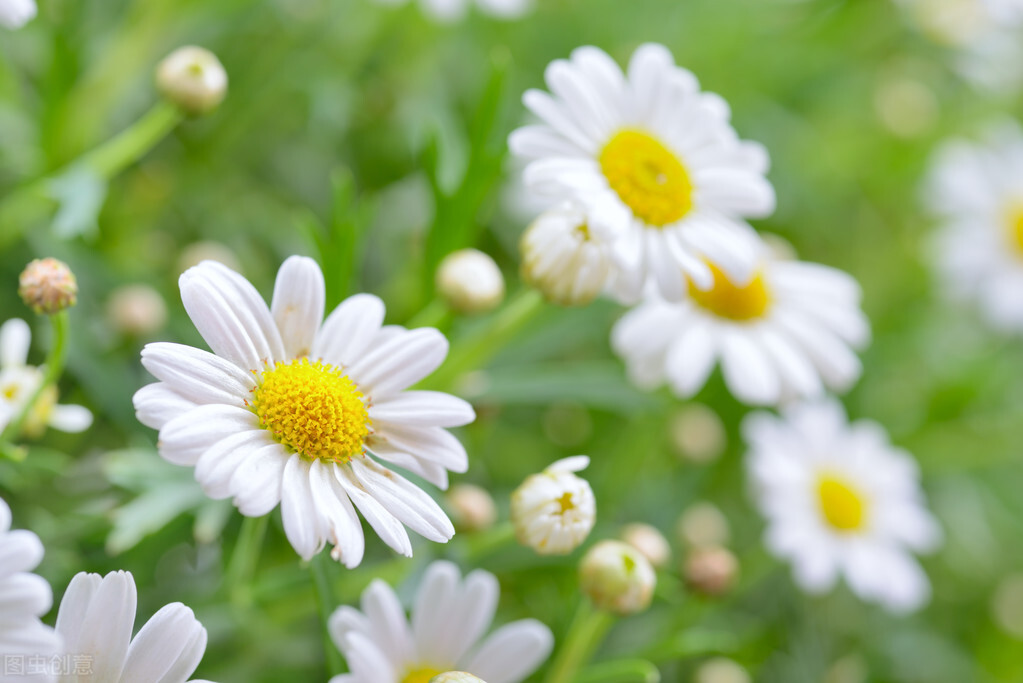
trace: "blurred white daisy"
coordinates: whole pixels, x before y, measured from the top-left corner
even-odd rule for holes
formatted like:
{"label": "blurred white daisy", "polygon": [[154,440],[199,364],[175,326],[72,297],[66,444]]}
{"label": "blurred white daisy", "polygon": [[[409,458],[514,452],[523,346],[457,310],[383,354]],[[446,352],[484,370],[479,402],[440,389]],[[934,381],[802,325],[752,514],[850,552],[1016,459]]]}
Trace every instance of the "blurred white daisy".
{"label": "blurred white daisy", "polygon": [[524,95],[524,104],[543,121],[514,131],[509,140],[513,153],[533,161],[525,169],[525,182],[537,192],[581,201],[604,225],[590,227],[608,230],[615,238],[614,253],[625,275],[616,282],[616,295],[625,300],[637,298],[646,280],[652,280],[665,298],[675,300],[685,295],[687,276],[703,288],[712,285],[712,273],[702,259],[711,258],[735,279],[747,280],[754,265],[753,231],[741,218],[765,216],[774,211],[774,190],[764,176],[770,162],[762,145],[739,140],[729,123],[730,108],[718,95],[702,92],[692,73],[675,65],[672,54],[662,45],[646,44],[634,52],[626,75],[606,53],[592,46],[576,49],[569,60],[557,60],[547,67],[546,80],[552,94],[532,89]]}
{"label": "blurred white daisy", "polygon": [[[42,578],[29,572],[40,563],[44,550],[39,538],[33,533],[25,530],[11,530],[11,512],[6,502],[0,499],[0,662],[24,662],[30,657],[41,657],[48,662],[59,650],[59,639],[52,629],[41,622],[40,617],[49,611],[52,603],[52,593],[49,584]],[[0,670],[0,683],[30,682],[41,683],[53,680],[53,671],[30,676],[26,667],[19,670],[5,667]]]}
{"label": "blurred white daisy", "polygon": [[[475,4],[482,12],[496,18],[509,20],[523,16],[533,8],[533,0],[418,0],[423,10],[436,20],[442,22],[452,22],[462,19],[466,14],[471,4]],[[406,4],[409,0],[375,0],[380,4],[396,6]]]}
{"label": "blurred white daisy", "polygon": [[836,269],[812,263],[777,259],[767,250],[762,250],[757,272],[746,284],[737,284],[716,264],[709,262],[714,284],[704,291],[690,285],[688,299],[673,304],[654,296],[627,313],[612,329],[612,347],[624,359],[632,382],[649,390],[666,381],[677,396],[687,398],[698,392],[719,360],[728,388],[741,402],[757,405],[774,405],[793,398],[818,395],[827,387],[838,392],[846,389],[860,376],[861,364],[853,349],[863,347],[870,337],[869,324],[860,307],[861,289],[852,277]]}
{"label": "blurred white daisy", "polygon": [[105,683],[185,683],[201,661],[207,642],[207,632],[188,607],[180,603],[168,604],[157,611],[132,639],[132,632],[137,608],[137,591],[131,572],[117,571],[103,576],[81,572],[73,578],[64,595],[58,611],[56,630],[63,640],[64,651],[74,659],[69,671],[57,677],[57,681],[101,681]]}
{"label": "blurred white daisy", "polygon": [[942,223],[934,242],[934,257],[943,277],[942,284],[950,297],[976,302],[991,326],[1004,331],[1023,332],[1023,235],[1023,131],[1015,124],[1004,124],[989,131],[981,145],[959,140],[947,143],[936,154],[926,188],[924,202]]}
{"label": "blurred white daisy", "polygon": [[435,328],[410,330],[394,325],[383,326],[384,304],[374,296],[358,294],[342,302],[324,321],[325,292],[322,271],[312,259],[291,256],[280,269],[269,309],[251,283],[222,264],[207,261],[185,272],[179,281],[185,309],[214,353],[172,343],[148,344],[142,352],[144,366],[161,381],[142,388],[133,398],[140,422],[159,430],[159,451],[171,463],[195,467],[195,478],[212,499],[231,498],[244,516],[265,516],[280,502],[285,533],[296,551],[306,560],[332,543],[332,556],[351,568],[361,563],[365,540],[356,507],[382,539],[395,550],[410,557],[413,549],[403,524],[431,540],[445,543],[455,531],[439,505],[416,485],[377,461],[385,460],[446,489],[448,470],[464,472],[469,464],[462,444],[444,428],[464,425],[475,419],[471,406],[459,398],[434,391],[405,391],[437,368],[447,356],[448,342]]}
{"label": "blurred white daisy", "polygon": [[[20,319],[11,319],[0,325],[0,430],[19,415],[25,406],[29,402],[44,380],[44,368],[26,365],[31,339],[31,332],[27,323]],[[56,386],[50,386],[40,397],[28,417],[23,429],[25,435],[38,436],[49,426],[62,431],[76,433],[86,429],[92,424],[92,415],[86,408],[76,405],[57,405],[58,392]]]}
{"label": "blurred white daisy", "polygon": [[935,549],[941,541],[941,530],[927,509],[919,484],[919,470],[911,455],[891,445],[883,428],[872,421],[848,422],[842,406],[832,399],[795,405],[784,409],[781,418],[764,412],[749,416],[742,426],[748,444],[747,467],[756,501],[768,523],[764,540],[771,553],[791,561],[796,582],[807,591],[817,594],[831,589],[841,574],[860,598],[878,603],[895,612],[911,611],[923,605],[931,594],[928,579],[909,551],[925,552]]}
{"label": "blurred white daisy", "polygon": [[37,12],[37,8],[35,0],[0,0],[0,26],[10,29],[17,29],[22,27],[36,16]]}
{"label": "blurred white daisy", "polygon": [[596,503],[594,494],[588,482],[575,473],[587,468],[590,461],[587,456],[581,455],[561,459],[548,466],[543,472],[529,476],[511,495],[511,518],[519,542],[544,555],[567,554],[583,543],[594,526],[596,515]]}
{"label": "blurred white daisy", "polygon": [[462,579],[457,567],[448,561],[435,561],[428,567],[418,590],[410,622],[393,590],[381,580],[374,580],[362,595],[361,610],[342,605],[331,617],[329,627],[332,638],[347,660],[351,673],[335,676],[330,683],[426,683],[439,674],[453,670],[467,672],[490,683],[518,683],[535,671],[551,652],[554,637],[546,626],[533,619],[520,620],[503,626],[484,639],[496,612],[500,590],[496,578],[488,572],[475,570]]}

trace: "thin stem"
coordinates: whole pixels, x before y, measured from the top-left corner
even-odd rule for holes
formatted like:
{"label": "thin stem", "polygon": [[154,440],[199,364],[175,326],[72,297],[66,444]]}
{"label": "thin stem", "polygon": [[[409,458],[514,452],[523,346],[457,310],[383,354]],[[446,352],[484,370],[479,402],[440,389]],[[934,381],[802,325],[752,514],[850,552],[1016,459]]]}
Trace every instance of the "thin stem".
{"label": "thin stem", "polygon": [[232,602],[240,606],[250,606],[253,600],[253,581],[269,519],[269,514],[258,518],[244,517],[241,528],[226,571],[225,577],[230,593]]}
{"label": "thin stem", "polygon": [[559,650],[546,678],[546,683],[572,683],[580,670],[590,660],[614,621],[613,617],[607,612],[595,608],[588,599],[582,598],[568,633]]}
{"label": "thin stem", "polygon": [[328,552],[320,552],[309,564],[309,569],[312,576],[314,591],[316,595],[323,631],[323,640],[329,677],[344,672],[345,668],[340,653],[330,636],[328,625],[331,616],[336,606],[336,602],[329,578],[327,563],[334,565]]}
{"label": "thin stem", "polygon": [[178,125],[182,119],[182,115],[178,109],[170,103],[162,101],[155,105],[131,126],[83,157],[82,162],[90,167],[104,179],[109,179],[140,159]]}
{"label": "thin stem", "polygon": [[53,331],[53,342],[45,363],[45,372],[40,383],[30,398],[22,407],[18,415],[5,427],[0,435],[0,443],[7,444],[17,439],[40,399],[49,387],[57,382],[63,371],[66,360],[69,324],[66,310],[49,316]]}
{"label": "thin stem", "polygon": [[439,328],[445,325],[451,317],[451,310],[441,299],[435,298],[416,314],[406,322],[406,327],[410,329],[422,327],[430,327]]}

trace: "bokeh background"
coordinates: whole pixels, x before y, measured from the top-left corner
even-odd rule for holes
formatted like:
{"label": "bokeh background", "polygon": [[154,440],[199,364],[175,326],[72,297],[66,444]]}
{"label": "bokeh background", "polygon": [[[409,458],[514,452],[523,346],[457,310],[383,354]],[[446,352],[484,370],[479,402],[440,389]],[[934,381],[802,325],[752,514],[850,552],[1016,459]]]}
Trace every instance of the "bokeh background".
{"label": "bokeh background", "polygon": [[[579,310],[548,307],[474,371],[451,378],[455,392],[473,400],[480,419],[459,433],[470,450],[470,471],[456,478],[491,490],[506,521],[508,495],[527,475],[568,454],[587,453],[599,511],[594,538],[615,536],[625,522],[648,521],[672,540],[676,560],[661,573],[653,608],[616,624],[597,658],[640,657],[657,663],[665,681],[687,681],[702,659],[721,652],[745,665],[758,682],[797,683],[1023,681],[1023,456],[1023,342],[987,332],[973,311],[946,304],[928,261],[929,222],[919,187],[935,145],[1019,113],[1023,100],[1011,90],[977,86],[955,69],[953,53],[890,0],[544,0],[524,19],[503,23],[477,13],[449,26],[435,23],[417,5],[389,8],[367,0],[42,0],[39,17],[21,32],[0,32],[0,318],[25,317],[36,331],[31,361],[43,361],[47,328],[15,296],[17,274],[33,256],[57,256],[71,265],[81,284],[61,402],[81,402],[96,414],[95,427],[80,436],[47,432],[21,464],[0,460],[0,492],[15,512],[15,526],[38,532],[48,550],[39,572],[54,584],[56,600],[74,572],[130,569],[140,589],[140,621],[169,601],[191,605],[211,635],[198,677],[230,682],[327,680],[323,639],[310,580],[273,517],[248,608],[230,603],[223,573],[242,521],[228,503],[207,501],[187,471],[164,463],[155,453],[155,433],[136,422],[130,396],[149,379],[137,360],[142,344],[156,339],[203,345],[181,308],[176,279],[203,241],[222,244],[245,275],[269,297],[278,264],[294,252],[316,256],[327,270],[329,307],[357,290],[379,294],[388,304],[388,322],[407,324],[433,300],[433,268],[447,250],[473,245],[494,256],[517,292],[517,239],[536,211],[518,186],[504,140],[526,118],[519,97],[527,87],[542,87],[544,67],[581,44],[599,45],[622,63],[641,42],[661,42],[710,89],[728,100],[739,135],[768,146],[779,210],[755,227],[786,238],[803,258],[842,268],[860,280],[874,333],[860,384],[844,399],[851,416],[875,418],[918,459],[929,501],[947,533],[943,550],[923,562],[935,588],[932,603],[918,614],[898,618],[856,600],[844,587],[820,599],[803,595],[759,542],[763,524],[747,496],[738,423],[746,413],[716,375],[697,399],[717,413],[726,438],[720,458],[695,463],[675,434],[687,407],[666,391],[646,395],[630,387],[608,344],[609,328],[623,309],[606,301]],[[3,214],[4,196],[64,166],[133,122],[157,101],[152,72],[159,59],[182,44],[200,44],[218,54],[230,75],[230,95],[215,114],[183,123],[149,153],[106,184],[79,182],[37,212]],[[446,547],[415,540],[415,559],[399,559],[371,534],[363,567],[331,574],[336,600],[351,603],[374,576],[384,577],[410,597],[425,565],[437,556],[497,573],[503,589],[498,621],[535,616],[563,636],[578,602],[576,555],[543,559],[494,535],[460,534]],[[679,578],[676,520],[696,501],[711,501],[725,513],[743,577],[730,594],[713,600],[689,593]],[[116,287],[147,283],[163,295],[168,316],[158,330],[139,335],[117,329],[107,312]],[[442,323],[454,344],[486,327],[490,319],[452,317]]]}

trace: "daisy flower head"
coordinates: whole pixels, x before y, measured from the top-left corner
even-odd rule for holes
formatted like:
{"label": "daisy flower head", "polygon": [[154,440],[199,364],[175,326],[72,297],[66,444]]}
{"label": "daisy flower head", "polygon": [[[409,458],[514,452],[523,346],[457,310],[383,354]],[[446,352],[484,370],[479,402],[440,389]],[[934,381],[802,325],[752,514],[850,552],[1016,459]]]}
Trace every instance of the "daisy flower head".
{"label": "daisy flower head", "polygon": [[[510,20],[516,19],[528,13],[533,7],[533,0],[419,0],[422,8],[430,17],[439,22],[450,23],[463,19],[469,10],[470,5],[475,4],[481,12],[497,19]],[[405,5],[409,0],[377,0],[378,4],[393,5]]]}
{"label": "daisy flower head", "polygon": [[733,278],[747,278],[754,264],[752,230],[742,219],[770,215],[775,203],[773,188],[764,176],[770,163],[762,145],[740,140],[730,125],[730,110],[721,97],[701,91],[694,75],[675,64],[672,54],[662,45],[646,44],[635,50],[625,74],[607,54],[594,47],[578,47],[568,60],[557,60],[548,66],[545,77],[551,93],[530,89],[523,102],[542,122],[513,131],[509,143],[514,154],[529,160],[524,181],[537,192],[581,202],[614,234],[614,254],[625,275],[616,282],[616,295],[625,300],[635,300],[650,280],[665,298],[675,300],[685,296],[687,277],[705,289],[712,284],[712,273],[702,258],[711,257]]}
{"label": "daisy flower head", "polygon": [[849,423],[841,405],[831,398],[816,402],[795,404],[783,409],[781,417],[759,412],[747,417],[742,428],[749,450],[745,462],[757,505],[767,521],[765,544],[772,553],[791,562],[796,583],[811,594],[829,591],[841,575],[860,598],[879,603],[893,612],[907,612],[921,607],[931,594],[928,578],[909,551],[929,552],[941,544],[941,529],[928,510],[919,484],[919,470],[911,455],[891,445],[881,425],[865,420]]}
{"label": "daisy flower head", "polygon": [[751,405],[775,405],[790,399],[820,395],[825,387],[838,391],[846,390],[861,374],[861,363],[853,350],[865,346],[870,336],[869,324],[860,307],[861,292],[857,282],[843,271],[812,263],[778,259],[762,247],[754,275],[745,282],[735,280],[720,266],[708,260],[714,283],[704,290],[690,284],[688,299],[672,303],[654,295],[619,319],[612,331],[612,347],[624,359],[630,379],[640,388],[651,389],[667,381],[673,393],[684,399],[692,396],[702,388],[715,365],[720,363],[727,386],[737,399]]}
{"label": "daisy flower head", "polygon": [[365,543],[357,508],[382,540],[396,551],[411,557],[412,548],[405,526],[433,541],[446,542],[455,531],[438,504],[415,484],[383,464],[396,465],[444,489],[448,471],[464,472],[468,465],[465,449],[445,428],[469,424],[475,416],[468,402],[441,392],[405,390],[435,370],[447,356],[448,342],[438,330],[383,325],[384,303],[373,295],[359,294],[344,300],[324,321],[325,293],[322,272],[314,260],[292,256],[281,266],[269,308],[249,281],[222,264],[207,261],[183,273],[179,284],[184,308],[213,352],[171,343],[147,344],[142,353],[142,364],[160,381],[142,388],[133,398],[139,421],[159,431],[159,452],[169,462],[195,468],[195,478],[212,499],[231,498],[244,516],[263,516],[280,504],[285,534],[298,554],[308,560],[330,542],[334,558],[353,568],[361,562]]}
{"label": "daisy flower head", "polygon": [[940,223],[932,244],[933,259],[942,277],[942,284],[950,298],[975,302],[984,317],[993,328],[1007,332],[1023,333],[1023,299],[1018,295],[1023,289],[1023,132],[1016,123],[1006,123],[989,131],[981,144],[955,140],[947,143],[936,154],[925,188],[924,201]]}
{"label": "daisy flower head", "polygon": [[[11,319],[0,325],[0,430],[18,416],[35,395],[45,378],[44,368],[31,366],[27,362],[31,341],[31,331],[27,323],[20,319]],[[34,437],[42,434],[47,426],[66,432],[75,433],[83,431],[92,424],[92,414],[82,406],[57,404],[58,394],[56,386],[52,385],[46,388],[34,405],[23,428],[25,435]]]}
{"label": "daisy flower head", "polygon": [[0,26],[12,30],[19,29],[33,19],[37,13],[37,8],[35,0],[0,0]]}
{"label": "daisy flower head", "polygon": [[331,636],[346,659],[351,673],[335,676],[330,683],[427,683],[440,674],[451,671],[466,672],[489,683],[518,683],[533,673],[548,656],[553,646],[553,636],[546,626],[533,619],[521,620],[502,626],[484,639],[496,612],[500,590],[496,578],[486,571],[475,570],[463,578],[455,565],[446,561],[435,561],[427,569],[418,590],[409,621],[395,592],[381,580],[374,580],[362,595],[361,611],[349,606],[339,607],[328,622]]}
{"label": "daisy flower head", "polygon": [[56,631],[63,638],[64,652],[79,658],[87,665],[89,672],[80,677],[70,673],[59,676],[58,681],[68,683],[93,680],[108,683],[185,683],[201,661],[207,642],[207,632],[188,607],[180,603],[169,604],[157,611],[132,639],[132,633],[137,607],[137,591],[131,572],[117,571],[102,577],[97,574],[79,573],[72,579],[58,609]]}
{"label": "daisy flower head", "polygon": [[[39,564],[44,552],[41,542],[34,533],[23,530],[11,530],[11,512],[6,502],[0,499],[0,568],[0,658],[6,662],[8,657],[22,660],[32,656],[48,659],[59,651],[59,640],[53,630],[40,621],[40,616],[49,611],[52,603],[52,594],[49,584],[42,578],[29,572]],[[17,672],[0,671],[0,683],[28,682],[41,683],[54,680],[52,671],[30,675],[25,671]]]}
{"label": "daisy flower head", "polygon": [[518,540],[521,544],[532,548],[541,555],[563,555],[571,552],[586,540],[595,523],[596,515],[596,502],[592,488],[586,480],[575,474],[589,466],[588,456],[578,455],[556,461],[540,473],[529,476],[511,495],[511,517]]}

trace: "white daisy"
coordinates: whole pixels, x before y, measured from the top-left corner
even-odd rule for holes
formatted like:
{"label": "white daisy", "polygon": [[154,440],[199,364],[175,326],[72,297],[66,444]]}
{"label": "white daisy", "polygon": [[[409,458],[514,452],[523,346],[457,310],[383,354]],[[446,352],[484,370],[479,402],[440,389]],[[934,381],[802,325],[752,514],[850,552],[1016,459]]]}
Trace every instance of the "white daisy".
{"label": "white daisy", "polygon": [[[19,415],[26,404],[35,394],[44,379],[44,368],[26,365],[31,339],[31,332],[27,323],[19,319],[10,319],[0,326],[0,430]],[[42,394],[29,415],[23,429],[28,436],[38,436],[48,426],[62,431],[75,433],[86,430],[92,423],[92,415],[86,408],[76,405],[57,405],[57,387],[51,386]]]}
{"label": "white daisy", "polygon": [[774,209],[774,191],[764,176],[769,165],[767,152],[758,144],[739,140],[729,123],[729,106],[717,95],[702,92],[692,73],[675,65],[672,54],[662,45],[645,44],[634,52],[626,76],[607,54],[593,46],[576,49],[569,60],[556,60],[546,70],[546,81],[554,95],[532,89],[524,95],[524,104],[542,120],[542,124],[523,127],[509,137],[513,153],[532,160],[525,170],[525,183],[539,192],[581,201],[616,235],[615,254],[626,275],[615,286],[619,298],[636,299],[647,279],[652,280],[665,298],[676,300],[685,294],[687,276],[705,288],[711,285],[711,272],[701,257],[711,258],[736,279],[748,279],[754,260],[752,229],[740,219],[769,215]]}
{"label": "white daisy", "polygon": [[1015,124],[1006,124],[989,131],[982,145],[956,140],[941,148],[934,161],[926,189],[925,202],[942,223],[934,243],[934,256],[943,277],[943,286],[952,297],[976,302],[991,326],[1004,331],[1023,332],[1023,224],[1023,131]]}
{"label": "white daisy", "polygon": [[[32,682],[39,683],[53,680],[52,670],[44,674],[28,675],[27,659],[31,657],[42,657],[48,662],[59,650],[59,640],[54,631],[40,621],[40,617],[51,609],[52,595],[49,584],[42,578],[29,572],[39,564],[44,552],[41,542],[35,534],[24,530],[10,530],[12,512],[4,501],[0,499],[0,667],[0,683]],[[14,668],[19,663],[26,666]]]}
{"label": "white daisy", "polygon": [[465,472],[468,464],[465,448],[444,428],[464,425],[475,419],[471,405],[458,398],[434,391],[405,391],[437,368],[447,356],[448,342],[438,330],[382,325],[385,305],[375,296],[360,294],[343,301],[323,322],[325,295],[322,272],[312,259],[291,256],[280,269],[269,309],[250,282],[220,263],[204,262],[181,275],[180,288],[185,309],[214,353],[172,343],[148,344],[143,351],[143,365],[161,381],[142,388],[134,398],[139,421],[160,431],[159,451],[169,462],[194,467],[196,479],[212,499],[231,498],[244,516],[265,516],[280,502],[285,533],[296,551],[307,560],[331,542],[332,556],[351,568],[362,562],[364,538],[356,507],[385,542],[408,557],[413,551],[403,524],[431,540],[444,543],[455,533],[439,505],[416,485],[377,461],[382,460],[403,468],[445,489],[448,471]]}
{"label": "white daisy", "polygon": [[35,17],[37,13],[37,8],[35,0],[0,0],[0,26],[10,29],[17,29],[22,27]]}
{"label": "white daisy", "polygon": [[490,683],[517,683],[530,675],[548,657],[553,645],[553,636],[548,628],[536,620],[526,619],[505,625],[480,642],[494,618],[500,591],[496,577],[480,569],[469,573],[463,580],[457,567],[448,561],[436,561],[429,566],[419,587],[410,622],[393,590],[381,580],[375,580],[362,595],[361,611],[343,605],[331,617],[329,627],[332,638],[347,660],[351,673],[335,676],[330,683],[428,683],[434,676],[452,670],[467,672]]}
{"label": "white daisy", "polygon": [[788,399],[820,394],[824,386],[839,391],[848,388],[860,375],[862,365],[852,349],[864,346],[869,339],[869,324],[860,307],[860,288],[854,279],[839,270],[811,263],[776,259],[762,248],[757,272],[747,284],[736,284],[716,263],[708,262],[713,275],[713,286],[705,290],[689,286],[689,298],[677,303],[666,302],[655,296],[627,313],[612,330],[612,346],[624,360],[633,383],[648,390],[666,381],[677,396],[687,398],[699,391],[719,359],[728,388],[740,401],[756,405],[772,405]]}
{"label": "white daisy", "polygon": [[[471,4],[475,4],[482,12],[496,18],[509,20],[523,16],[533,8],[533,0],[419,0],[423,10],[436,20],[442,22],[453,22],[464,18]],[[396,6],[406,4],[409,0],[377,0],[378,4],[383,4]]]}
{"label": "white daisy", "polygon": [[69,670],[56,679],[63,683],[101,681],[105,683],[185,683],[201,661],[207,642],[207,632],[189,608],[180,603],[169,604],[157,611],[132,639],[132,632],[136,614],[137,592],[131,572],[117,571],[102,577],[97,574],[79,573],[71,581],[59,606],[56,628],[64,643],[64,651],[75,659]]}
{"label": "white daisy", "polygon": [[543,472],[529,476],[511,495],[511,517],[519,542],[544,555],[567,554],[583,543],[594,526],[596,517],[596,503],[594,494],[588,482],[575,473],[587,468],[590,461],[587,456],[581,455],[558,460],[546,468]]}
{"label": "white daisy", "polygon": [[804,589],[815,594],[830,590],[841,574],[858,596],[898,612],[914,610],[926,602],[930,592],[928,579],[908,550],[931,551],[940,544],[941,530],[927,509],[919,484],[919,470],[911,455],[891,445],[882,426],[868,420],[849,423],[839,402],[829,399],[818,402],[794,405],[784,410],[781,418],[763,412],[749,416],[742,426],[748,444],[747,467],[756,501],[768,524],[764,540],[771,553],[792,562],[795,580]]}

